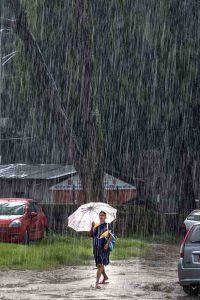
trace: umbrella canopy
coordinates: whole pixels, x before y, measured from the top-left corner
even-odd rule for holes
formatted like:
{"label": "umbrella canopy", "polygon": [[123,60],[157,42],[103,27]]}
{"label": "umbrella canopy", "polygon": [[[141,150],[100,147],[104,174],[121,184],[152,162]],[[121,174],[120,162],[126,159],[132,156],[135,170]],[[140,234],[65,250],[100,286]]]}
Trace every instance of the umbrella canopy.
{"label": "umbrella canopy", "polygon": [[68,217],[68,226],[72,228],[76,231],[90,231],[92,222],[99,223],[99,214],[102,210],[106,212],[106,222],[109,223],[116,219],[116,217],[117,209],[113,208],[113,207],[106,203],[98,202],[91,202],[80,206],[73,214]]}

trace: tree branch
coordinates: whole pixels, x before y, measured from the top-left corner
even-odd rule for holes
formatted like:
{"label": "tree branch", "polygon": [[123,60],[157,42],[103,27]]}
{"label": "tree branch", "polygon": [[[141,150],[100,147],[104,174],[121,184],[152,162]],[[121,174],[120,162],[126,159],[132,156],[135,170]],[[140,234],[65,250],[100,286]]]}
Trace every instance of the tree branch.
{"label": "tree branch", "polygon": [[16,27],[16,20],[5,18],[0,17],[0,23],[2,24],[3,30],[5,27],[5,29],[9,28],[7,29],[15,29]]}
{"label": "tree branch", "polygon": [[49,71],[44,59],[40,48],[38,44],[30,30],[29,31],[26,13],[21,5],[19,0],[8,0],[8,3],[16,17],[16,21],[5,19],[5,24],[12,26],[12,27],[23,43],[25,56],[32,61],[32,71],[36,78],[39,85],[42,90],[46,92],[48,98],[50,111],[57,122],[58,129],[63,141],[65,147],[68,148],[69,146],[69,141],[71,142],[72,152],[74,156],[75,167],[79,172],[79,162],[82,157],[82,153],[80,149],[76,138],[71,127],[66,114],[63,110],[61,106],[61,101],[59,93],[52,75]]}
{"label": "tree branch", "polygon": [[75,168],[78,172],[81,178],[86,202],[90,200],[97,201],[103,200],[103,189],[104,167],[104,163],[102,147],[102,137],[100,125],[97,120],[92,114],[94,107],[94,103],[92,87],[93,70],[91,22],[89,16],[89,2],[85,0],[77,0],[79,16],[79,25],[81,29],[82,78],[81,83],[81,94],[80,98],[81,112],[80,116],[82,129],[82,149],[80,149],[76,138],[70,125],[67,117],[61,106],[61,99],[55,82],[46,64],[39,46],[33,35],[29,29],[26,14],[21,5],[19,0],[7,0],[16,17],[15,32],[20,38],[24,46],[24,52],[27,58],[31,60],[33,73],[36,78],[40,88],[46,93],[48,100],[51,112],[57,122],[58,128],[63,140],[63,144],[65,148],[69,148],[69,141],[71,141],[71,145]]}

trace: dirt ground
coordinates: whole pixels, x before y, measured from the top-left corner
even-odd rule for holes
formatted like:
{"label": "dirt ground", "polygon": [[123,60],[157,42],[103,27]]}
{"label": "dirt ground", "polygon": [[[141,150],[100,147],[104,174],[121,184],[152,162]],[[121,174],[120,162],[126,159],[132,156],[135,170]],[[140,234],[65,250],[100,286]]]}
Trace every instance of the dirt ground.
{"label": "dirt ground", "polygon": [[94,263],[86,267],[66,267],[59,269],[48,271],[0,271],[0,299],[9,300],[13,299],[24,300],[32,299],[36,300],[67,299],[142,299],[168,299],[187,300],[192,298],[186,296],[177,282],[177,265],[179,254],[179,245],[154,245],[154,250],[151,255],[144,259],[137,258],[124,261],[113,261],[107,268],[107,273],[109,277],[109,283],[102,286],[101,290],[94,289],[95,283],[95,277],[96,271]]}

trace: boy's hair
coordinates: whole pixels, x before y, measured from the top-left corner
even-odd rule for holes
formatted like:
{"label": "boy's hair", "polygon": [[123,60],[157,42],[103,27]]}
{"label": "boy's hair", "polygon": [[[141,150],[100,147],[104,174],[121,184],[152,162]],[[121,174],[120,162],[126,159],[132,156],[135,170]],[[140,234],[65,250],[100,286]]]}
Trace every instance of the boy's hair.
{"label": "boy's hair", "polygon": [[99,215],[102,214],[104,214],[106,217],[106,212],[104,211],[100,211]]}

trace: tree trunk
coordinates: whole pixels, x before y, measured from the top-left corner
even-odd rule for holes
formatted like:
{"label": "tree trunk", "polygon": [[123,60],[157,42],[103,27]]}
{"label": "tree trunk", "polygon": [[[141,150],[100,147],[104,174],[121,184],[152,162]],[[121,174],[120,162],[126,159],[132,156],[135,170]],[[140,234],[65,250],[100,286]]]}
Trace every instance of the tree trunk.
{"label": "tree trunk", "polygon": [[193,159],[187,148],[186,144],[183,142],[181,146],[180,156],[179,175],[178,181],[181,185],[181,207],[182,211],[186,214],[190,213],[196,207],[193,183],[193,176],[192,172],[193,166]]}
{"label": "tree trunk", "polygon": [[93,56],[92,49],[93,51],[92,42],[92,19],[88,0],[78,0],[77,2],[78,20],[80,28],[81,37],[80,46],[81,44],[80,51],[82,67],[81,86],[81,94],[80,98],[81,112],[82,142],[82,148],[83,156],[81,172],[82,183],[84,188],[85,193],[84,197],[86,202],[91,201],[103,201],[104,197],[104,166],[103,143],[103,135],[101,131],[101,127],[100,116],[96,108],[93,93]]}
{"label": "tree trunk", "polygon": [[38,83],[38,88],[42,89],[47,96],[48,104],[51,112],[57,124],[59,133],[62,138],[63,147],[68,148],[70,143],[75,168],[79,174],[83,187],[85,202],[92,201],[103,201],[103,192],[104,188],[103,183],[104,174],[103,151],[103,138],[101,132],[100,120],[94,114],[94,107],[92,91],[92,59],[91,24],[89,24],[87,13],[88,7],[88,1],[82,0],[78,1],[78,6],[80,19],[81,31],[82,74],[81,87],[81,117],[80,115],[82,130],[82,146],[79,145],[71,127],[66,114],[62,109],[60,95],[53,78],[48,69],[39,46],[28,27],[28,23],[26,14],[19,0],[8,0],[8,3],[16,17],[16,20],[12,20],[4,19],[4,24],[12,28],[20,38],[23,44],[26,57],[31,60],[32,66],[32,71]]}

